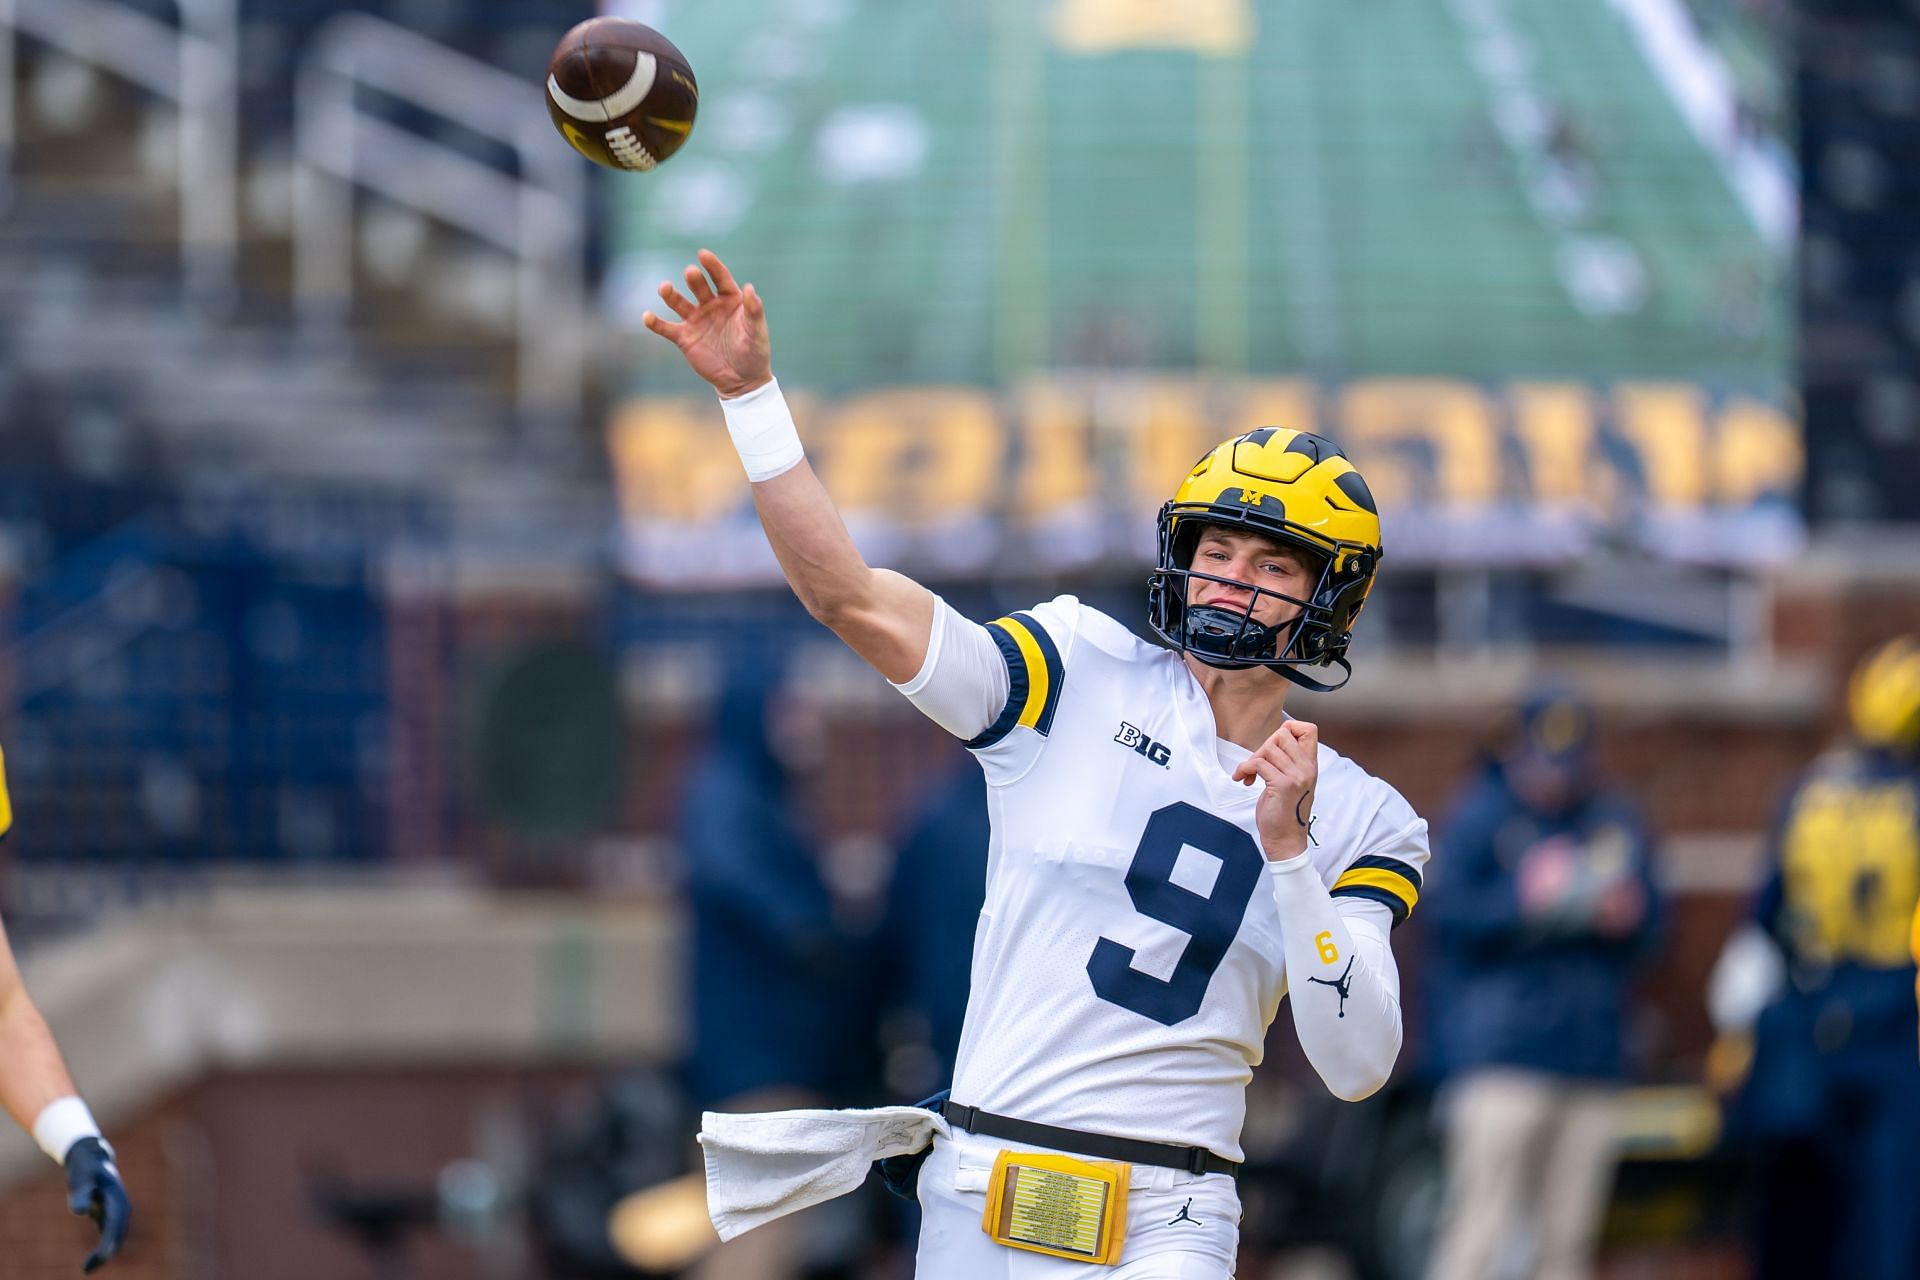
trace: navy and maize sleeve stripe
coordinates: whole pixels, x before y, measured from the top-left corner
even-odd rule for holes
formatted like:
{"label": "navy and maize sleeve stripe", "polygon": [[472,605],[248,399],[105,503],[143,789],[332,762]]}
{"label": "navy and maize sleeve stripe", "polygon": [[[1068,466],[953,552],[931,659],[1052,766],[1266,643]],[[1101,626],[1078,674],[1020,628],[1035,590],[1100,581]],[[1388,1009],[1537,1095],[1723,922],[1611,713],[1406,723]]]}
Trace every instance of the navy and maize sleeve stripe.
{"label": "navy and maize sleeve stripe", "polygon": [[968,749],[984,749],[997,743],[1015,728],[1024,725],[1044,736],[1050,732],[1063,681],[1063,666],[1057,648],[1043,626],[1027,612],[1007,616],[987,625],[1007,664],[1010,676],[1009,699],[999,716],[985,731],[965,744]]}
{"label": "navy and maize sleeve stripe", "polygon": [[1389,908],[1395,926],[1406,921],[1416,903],[1422,886],[1421,873],[1411,865],[1397,859],[1378,856],[1363,856],[1355,859],[1336,881],[1331,891],[1332,896],[1358,897],[1380,902]]}

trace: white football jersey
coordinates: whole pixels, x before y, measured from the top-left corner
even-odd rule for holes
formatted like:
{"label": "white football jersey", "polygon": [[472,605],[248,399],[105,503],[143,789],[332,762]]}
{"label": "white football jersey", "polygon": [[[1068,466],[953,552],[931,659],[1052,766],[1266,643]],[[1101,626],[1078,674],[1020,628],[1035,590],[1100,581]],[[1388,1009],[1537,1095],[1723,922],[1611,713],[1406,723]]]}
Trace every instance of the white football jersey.
{"label": "white football jersey", "polygon": [[[992,831],[985,900],[976,933],[969,1000],[951,1096],[992,1113],[1089,1132],[1206,1148],[1238,1161],[1247,1084],[1287,985],[1280,921],[1254,819],[1260,785],[1242,786],[1229,773],[1249,752],[1218,738],[1208,698],[1178,654],[1143,641],[1110,617],[1065,596],[989,625],[1013,678],[1007,704],[994,724],[968,744],[987,773]],[[1405,917],[1417,898],[1427,851],[1427,826],[1395,790],[1322,744],[1308,853],[1341,910]]]}

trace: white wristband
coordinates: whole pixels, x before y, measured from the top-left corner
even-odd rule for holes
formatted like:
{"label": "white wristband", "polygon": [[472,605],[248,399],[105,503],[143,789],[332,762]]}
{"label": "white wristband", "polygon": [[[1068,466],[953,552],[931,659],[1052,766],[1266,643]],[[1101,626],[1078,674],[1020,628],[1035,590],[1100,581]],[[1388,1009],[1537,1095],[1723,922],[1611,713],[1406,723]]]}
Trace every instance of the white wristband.
{"label": "white wristband", "polygon": [[33,1125],[32,1134],[39,1146],[57,1163],[63,1163],[72,1146],[89,1137],[99,1138],[101,1133],[87,1105],[78,1096],[67,1096],[48,1104],[39,1114]]}
{"label": "white wristband", "polygon": [[742,396],[720,400],[729,433],[750,481],[757,483],[774,478],[798,464],[804,455],[795,424],[776,379]]}

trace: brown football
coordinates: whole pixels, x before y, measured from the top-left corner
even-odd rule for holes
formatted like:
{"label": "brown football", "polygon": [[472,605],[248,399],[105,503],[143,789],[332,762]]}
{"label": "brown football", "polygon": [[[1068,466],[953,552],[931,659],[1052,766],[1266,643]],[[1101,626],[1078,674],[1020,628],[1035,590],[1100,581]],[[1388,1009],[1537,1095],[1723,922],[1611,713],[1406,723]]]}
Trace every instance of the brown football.
{"label": "brown football", "polygon": [[651,170],[675,153],[686,141],[695,119],[699,95],[693,71],[682,53],[658,31],[636,21],[603,16],[580,23],[563,36],[549,62],[546,94],[550,117],[575,150],[600,165],[623,170]]}

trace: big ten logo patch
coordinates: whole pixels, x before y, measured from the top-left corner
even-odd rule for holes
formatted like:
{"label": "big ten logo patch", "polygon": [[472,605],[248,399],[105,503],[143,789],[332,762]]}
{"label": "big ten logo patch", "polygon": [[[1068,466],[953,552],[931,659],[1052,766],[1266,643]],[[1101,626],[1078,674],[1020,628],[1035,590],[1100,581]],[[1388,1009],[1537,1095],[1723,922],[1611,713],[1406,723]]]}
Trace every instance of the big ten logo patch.
{"label": "big ten logo patch", "polygon": [[1130,749],[1162,768],[1168,767],[1171,753],[1167,744],[1155,742],[1139,728],[1123,720],[1114,741]]}

